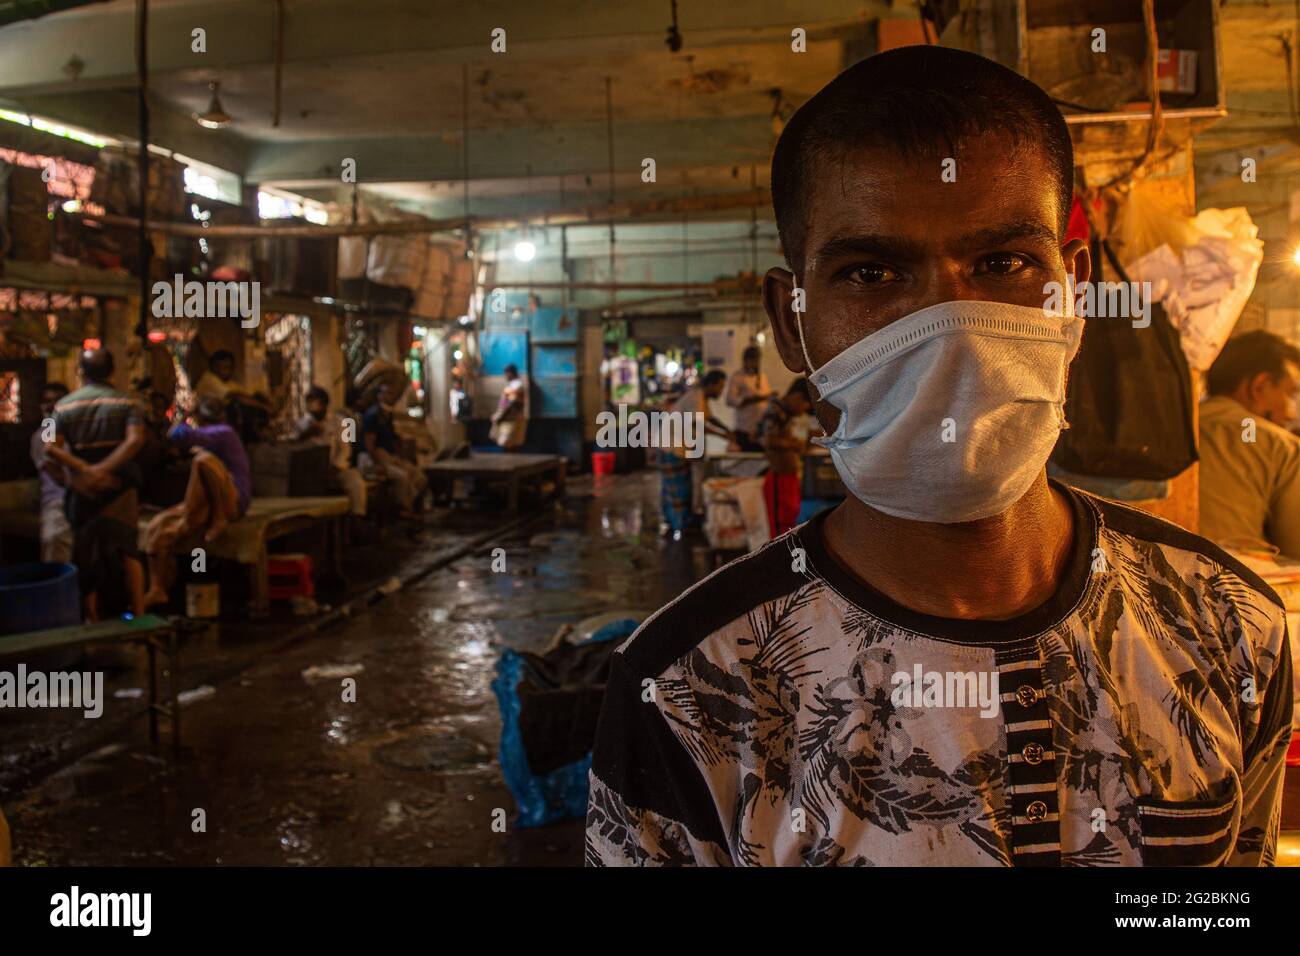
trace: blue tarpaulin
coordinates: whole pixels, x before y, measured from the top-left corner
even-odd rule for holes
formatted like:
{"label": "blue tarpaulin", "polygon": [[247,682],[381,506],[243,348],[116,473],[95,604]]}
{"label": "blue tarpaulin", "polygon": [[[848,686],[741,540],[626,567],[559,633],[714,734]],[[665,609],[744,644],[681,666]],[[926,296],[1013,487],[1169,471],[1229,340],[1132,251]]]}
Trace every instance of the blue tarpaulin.
{"label": "blue tarpaulin", "polygon": [[[590,751],[577,761],[544,774],[536,774],[531,770],[520,727],[522,704],[518,689],[528,664],[521,654],[507,648],[498,661],[492,687],[497,698],[502,724],[499,758],[503,776],[518,806],[515,825],[522,828],[535,827],[585,816],[587,801],[588,775],[591,764]],[[628,618],[608,623],[592,634],[585,644],[623,639],[631,635],[639,625],[639,620]]]}

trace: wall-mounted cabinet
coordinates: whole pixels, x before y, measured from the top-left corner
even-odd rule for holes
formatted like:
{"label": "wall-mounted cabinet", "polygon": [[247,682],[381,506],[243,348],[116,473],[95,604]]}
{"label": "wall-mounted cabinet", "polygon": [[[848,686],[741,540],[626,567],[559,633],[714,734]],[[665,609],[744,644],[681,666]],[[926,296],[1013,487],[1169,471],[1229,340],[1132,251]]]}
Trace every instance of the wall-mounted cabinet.
{"label": "wall-mounted cabinet", "polygon": [[[951,0],[938,6],[945,19],[941,42],[992,57],[1028,76],[1055,98],[1071,125],[1149,119],[1152,110],[1146,76],[1147,39],[1140,0]],[[1216,118],[1226,113],[1217,0],[1155,0],[1158,45],[1161,50],[1161,104],[1166,118]]]}

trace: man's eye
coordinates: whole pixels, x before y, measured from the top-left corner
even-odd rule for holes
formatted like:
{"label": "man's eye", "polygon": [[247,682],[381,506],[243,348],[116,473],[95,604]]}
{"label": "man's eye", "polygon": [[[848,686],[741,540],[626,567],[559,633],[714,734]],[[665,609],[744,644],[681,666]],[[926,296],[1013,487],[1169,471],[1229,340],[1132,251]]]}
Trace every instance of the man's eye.
{"label": "man's eye", "polygon": [[867,284],[874,284],[895,281],[899,278],[898,273],[886,266],[879,264],[872,264],[853,268],[850,273],[850,278],[860,283]]}
{"label": "man's eye", "polygon": [[1027,263],[1025,257],[1011,253],[999,253],[986,257],[981,264],[982,268],[978,270],[996,275],[1009,275],[1014,274],[1024,269]]}

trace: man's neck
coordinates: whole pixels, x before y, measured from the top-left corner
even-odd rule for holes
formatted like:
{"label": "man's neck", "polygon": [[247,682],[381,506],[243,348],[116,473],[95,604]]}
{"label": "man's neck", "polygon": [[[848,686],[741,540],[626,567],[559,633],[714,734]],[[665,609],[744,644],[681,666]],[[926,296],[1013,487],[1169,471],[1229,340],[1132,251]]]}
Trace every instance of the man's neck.
{"label": "man's neck", "polygon": [[948,525],[895,518],[878,511],[851,497],[826,518],[826,545],[838,563],[872,589],[917,612],[951,619],[1004,620],[1021,615],[1044,603],[1055,592],[1068,564],[1075,529],[1072,509],[1063,495],[1048,484],[1045,471],[1026,494],[1005,513],[975,522]]}
{"label": "man's neck", "polygon": [[1248,393],[1244,386],[1235,392],[1221,397],[1226,397],[1234,401],[1251,416],[1272,422],[1271,417],[1257,405],[1251,401]]}

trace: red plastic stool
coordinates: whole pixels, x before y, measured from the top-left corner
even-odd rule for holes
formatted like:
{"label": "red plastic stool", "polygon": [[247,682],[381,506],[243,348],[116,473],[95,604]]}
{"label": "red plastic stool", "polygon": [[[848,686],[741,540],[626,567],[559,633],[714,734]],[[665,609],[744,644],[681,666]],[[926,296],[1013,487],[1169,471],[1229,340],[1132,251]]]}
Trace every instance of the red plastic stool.
{"label": "red plastic stool", "polygon": [[314,597],[314,589],[311,557],[304,554],[282,554],[268,556],[267,563],[268,594],[271,599],[290,599],[297,596]]}

